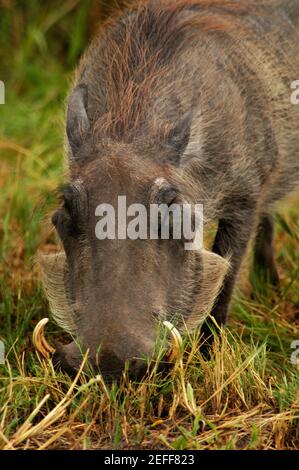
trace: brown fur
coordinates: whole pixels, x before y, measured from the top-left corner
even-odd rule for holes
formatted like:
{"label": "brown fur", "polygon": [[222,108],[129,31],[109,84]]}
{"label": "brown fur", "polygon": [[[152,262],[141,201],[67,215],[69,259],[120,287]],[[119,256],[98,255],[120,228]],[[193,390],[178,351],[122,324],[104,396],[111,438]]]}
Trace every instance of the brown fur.
{"label": "brown fur", "polygon": [[[72,312],[80,346],[91,349],[91,357],[97,365],[98,349],[101,345],[100,366],[107,375],[119,375],[126,360],[150,354],[154,343],[156,318],[172,319],[179,312],[186,323],[199,326],[210,310],[220,325],[224,324],[236,279],[250,241],[257,233],[256,261],[263,265],[273,281],[277,281],[272,249],[272,224],[270,215],[275,202],[296,188],[299,182],[298,135],[299,110],[290,101],[290,85],[299,75],[299,35],[289,16],[296,22],[299,16],[299,1],[268,1],[148,0],[137,4],[104,26],[82,59],[69,100],[67,116],[68,151],[70,159],[70,186],[65,195],[65,202],[53,219],[64,245],[67,268],[63,279],[67,301]],[[180,201],[204,204],[205,225],[217,221],[218,227],[212,252],[185,253],[177,241],[97,241],[94,236],[95,208],[100,202],[116,204],[117,195],[126,194],[129,203],[138,202],[147,205],[157,178],[162,178]],[[73,343],[70,348],[73,368],[79,356]],[[143,369],[140,361],[135,364],[135,372]],[[209,335],[207,324],[202,331]],[[222,283],[224,287],[216,299]]]}
{"label": "brown fur", "polygon": [[[183,51],[192,36],[197,34],[198,29],[205,32],[215,32],[228,33],[241,28],[237,17],[249,9],[241,2],[234,2],[189,0],[176,2],[151,2],[151,9],[147,2],[140,2],[136,8],[136,17],[133,24],[125,23],[121,29],[114,38],[110,31],[119,25],[118,18],[109,21],[102,28],[99,38],[106,46],[101,48],[100,64],[96,58],[94,66],[99,67],[106,77],[106,82],[109,88],[108,93],[107,114],[99,117],[94,123],[94,131],[100,136],[111,135],[123,137],[127,140],[136,137],[136,133],[144,123],[146,119],[144,113],[152,96],[152,92],[159,84],[162,75],[168,71],[171,55]],[[203,13],[197,17],[182,17],[187,8],[199,7]],[[95,42],[87,54],[91,56],[98,56],[98,50],[99,42]],[[146,30],[154,22],[155,30],[149,32],[151,37],[150,42],[145,40]],[[78,74],[84,76],[85,72],[85,58],[83,58]],[[209,10],[210,6],[220,8],[213,15]],[[173,41],[177,42],[178,48],[173,48]],[[169,52],[169,57],[165,57],[165,52]],[[95,94],[94,99],[98,98]]]}

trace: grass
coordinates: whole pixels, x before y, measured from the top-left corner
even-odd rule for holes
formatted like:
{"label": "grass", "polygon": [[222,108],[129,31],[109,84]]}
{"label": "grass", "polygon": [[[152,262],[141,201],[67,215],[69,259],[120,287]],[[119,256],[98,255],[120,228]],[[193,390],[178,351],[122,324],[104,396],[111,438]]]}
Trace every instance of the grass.
{"label": "grass", "polygon": [[[253,275],[254,298],[249,284],[243,282],[234,299],[228,328],[222,332],[222,342],[216,341],[211,359],[207,361],[199,354],[197,335],[186,335],[184,351],[166,377],[154,371],[140,383],[131,383],[125,375],[120,386],[107,389],[101,378],[81,371],[73,381],[63,373],[54,371],[51,362],[43,361],[32,348],[31,335],[35,324],[49,313],[34,264],[34,257],[38,249],[48,252],[54,248],[56,241],[47,219],[55,201],[54,190],[64,181],[63,150],[64,102],[72,72],[94,26],[93,2],[68,1],[51,3],[52,7],[45,7],[44,2],[31,0],[26,8],[7,0],[0,2],[0,31],[2,44],[0,52],[1,78],[6,84],[6,104],[0,107],[0,339],[5,343],[6,357],[5,364],[0,366],[0,449],[102,449],[294,449],[299,447],[299,367],[291,363],[291,343],[299,338],[299,204],[296,200],[284,207],[277,218],[276,254],[281,278],[281,290],[277,294],[269,286],[258,284]],[[61,333],[53,323],[49,328],[49,341]],[[10,54],[12,46],[17,54]],[[97,10],[98,17],[104,13]]]}

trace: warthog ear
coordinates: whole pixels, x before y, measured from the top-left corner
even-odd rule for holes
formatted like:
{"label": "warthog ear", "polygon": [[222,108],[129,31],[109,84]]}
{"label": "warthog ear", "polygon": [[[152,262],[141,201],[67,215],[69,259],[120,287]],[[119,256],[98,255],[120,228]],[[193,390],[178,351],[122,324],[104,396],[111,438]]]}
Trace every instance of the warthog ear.
{"label": "warthog ear", "polygon": [[196,297],[193,310],[186,322],[187,327],[191,329],[201,326],[204,321],[211,312],[218,295],[223,285],[225,277],[231,264],[227,258],[223,258],[215,253],[203,250],[198,254],[201,258],[201,276],[198,294]]}
{"label": "warthog ear", "polygon": [[76,86],[69,97],[67,110],[66,129],[68,139],[73,156],[76,157],[81,146],[85,139],[88,132],[90,128],[90,124],[89,119],[87,114],[88,98],[88,89],[86,85],[82,84]]}
{"label": "warthog ear", "polygon": [[174,148],[179,156],[183,154],[187,147],[189,142],[191,129],[192,117],[192,112],[190,111],[184,114],[177,123],[174,128],[171,129],[168,138],[168,144]]}

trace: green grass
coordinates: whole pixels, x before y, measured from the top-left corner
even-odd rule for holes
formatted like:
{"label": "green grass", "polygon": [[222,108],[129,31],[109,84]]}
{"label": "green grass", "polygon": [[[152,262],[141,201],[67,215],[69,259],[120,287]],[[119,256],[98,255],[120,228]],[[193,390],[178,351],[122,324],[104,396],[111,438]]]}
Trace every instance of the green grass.
{"label": "green grass", "polygon": [[[55,204],[55,188],[64,182],[63,149],[64,102],[73,69],[94,26],[93,14],[94,2],[77,1],[51,2],[51,7],[45,7],[44,2],[31,0],[24,6],[12,7],[12,2],[0,3],[1,64],[0,77],[6,84],[6,104],[0,106],[0,337],[5,342],[6,362],[0,368],[0,448],[52,449],[56,448],[79,449],[99,448],[220,449],[294,449],[299,447],[298,413],[299,409],[299,377],[298,366],[291,364],[291,343],[299,337],[299,202],[295,200],[281,210],[277,220],[276,252],[281,280],[281,291],[277,294],[268,286],[259,284],[253,277],[256,295],[252,298],[252,289],[246,281],[246,272],[235,296],[228,327],[222,335],[222,343],[216,342],[212,358],[206,361],[198,351],[198,337],[190,336],[185,338],[184,354],[176,359],[174,366],[166,377],[154,372],[139,383],[131,383],[125,376],[120,387],[114,386],[108,390],[100,377],[81,372],[73,383],[64,373],[54,372],[51,362],[41,361],[31,343],[31,334],[37,322],[50,314],[34,264],[34,257],[38,249],[48,252],[55,244],[55,238],[48,222],[48,215]],[[48,331],[49,342],[61,332],[52,323]]]}

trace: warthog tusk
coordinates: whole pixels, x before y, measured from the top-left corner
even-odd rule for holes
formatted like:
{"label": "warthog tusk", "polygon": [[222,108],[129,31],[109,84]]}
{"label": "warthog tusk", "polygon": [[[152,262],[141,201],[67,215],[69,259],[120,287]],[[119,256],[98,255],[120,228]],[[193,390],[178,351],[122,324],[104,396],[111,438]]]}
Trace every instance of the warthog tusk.
{"label": "warthog tusk", "polygon": [[172,336],[172,345],[170,350],[167,356],[168,361],[170,362],[180,357],[183,342],[182,339],[181,335],[177,329],[175,328],[173,324],[168,321],[163,321],[163,325],[169,330]]}
{"label": "warthog tusk", "polygon": [[46,340],[44,334],[44,329],[49,320],[48,318],[43,318],[43,319],[39,321],[35,328],[33,332],[32,341],[34,346],[37,351],[41,353],[44,358],[48,359],[50,355],[54,353],[55,349],[51,346],[49,344]]}

